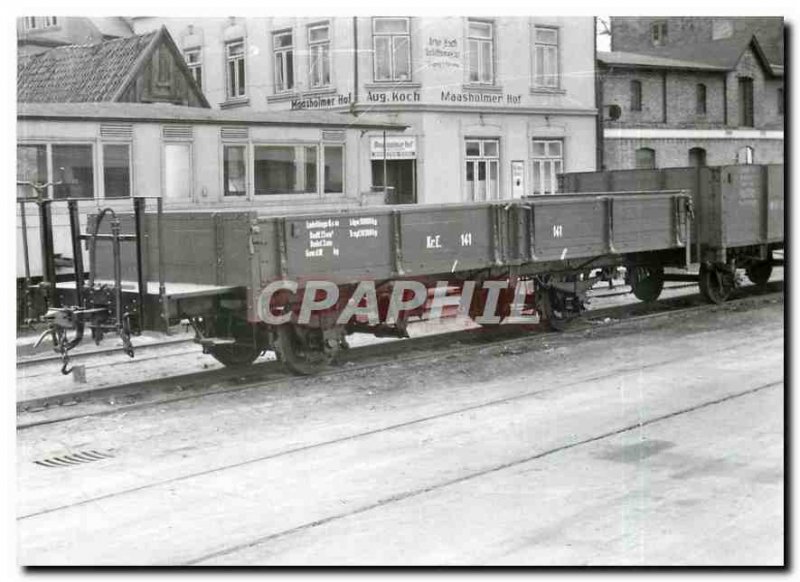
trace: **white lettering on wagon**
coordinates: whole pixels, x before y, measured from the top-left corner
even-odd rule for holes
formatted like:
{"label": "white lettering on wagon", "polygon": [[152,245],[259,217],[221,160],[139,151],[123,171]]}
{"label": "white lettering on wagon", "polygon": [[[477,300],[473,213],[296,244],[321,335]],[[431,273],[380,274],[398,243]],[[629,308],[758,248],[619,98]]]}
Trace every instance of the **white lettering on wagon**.
{"label": "white lettering on wagon", "polygon": [[472,246],[472,233],[470,232],[465,232],[467,233],[462,233],[460,236],[460,243],[462,247],[471,246]]}
{"label": "white lettering on wagon", "polygon": [[563,234],[563,229],[562,225],[553,225],[553,237],[556,238],[562,238]]}
{"label": "white lettering on wagon", "polygon": [[430,249],[437,248],[442,248],[440,237],[440,235],[428,235],[426,238],[426,248]]}

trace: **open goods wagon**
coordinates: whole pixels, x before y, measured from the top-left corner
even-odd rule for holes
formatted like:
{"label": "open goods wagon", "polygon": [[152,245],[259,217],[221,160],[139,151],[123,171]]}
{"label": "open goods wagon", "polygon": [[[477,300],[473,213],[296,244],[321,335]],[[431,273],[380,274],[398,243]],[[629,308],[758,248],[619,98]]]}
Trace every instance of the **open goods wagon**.
{"label": "open goods wagon", "polygon": [[691,235],[691,261],[700,264],[698,277],[685,274],[664,274],[662,264],[650,270],[651,288],[660,288],[664,280],[699,280],[701,291],[710,301],[721,302],[727,298],[736,285],[736,268],[743,268],[751,282],[762,285],[768,281],[774,265],[783,265],[783,260],[774,258],[773,252],[784,248],[784,165],[739,165],[716,167],[694,167],[645,170],[622,170],[565,174],[560,177],[561,190],[572,192],[636,192],[678,189],[691,193],[695,215]]}
{"label": "open goods wagon", "polygon": [[[97,215],[90,220],[89,233],[75,235],[90,246],[90,275],[55,285],[49,300],[52,337],[63,355],[78,343],[87,328],[96,340],[108,331],[119,333],[130,347],[130,336],[144,329],[165,329],[183,319],[190,322],[203,349],[227,365],[247,365],[266,350],[273,350],[294,372],[313,373],[333,360],[350,332],[403,335],[408,317],[417,313],[401,294],[400,306],[409,306],[388,317],[396,288],[412,281],[425,291],[446,287],[452,292],[475,286],[466,305],[471,317],[494,323],[508,315],[516,301],[556,327],[580,313],[588,290],[596,280],[591,276],[601,268],[625,265],[632,270],[663,264],[686,265],[691,233],[691,198],[683,191],[644,193],[559,195],[493,203],[365,208],[349,212],[283,216],[260,216],[257,211],[163,212],[159,200],[157,212],[145,212],[145,199],[134,199],[135,213]],[[294,318],[280,325],[267,323],[264,314],[298,315],[307,289],[320,293],[311,281],[325,281],[339,292],[335,302],[302,322]],[[378,317],[340,317],[349,305],[364,298],[355,294],[363,281],[374,284]],[[293,281],[297,287],[266,296],[262,291],[277,281]],[[492,283],[499,282],[502,288],[492,292]]]}

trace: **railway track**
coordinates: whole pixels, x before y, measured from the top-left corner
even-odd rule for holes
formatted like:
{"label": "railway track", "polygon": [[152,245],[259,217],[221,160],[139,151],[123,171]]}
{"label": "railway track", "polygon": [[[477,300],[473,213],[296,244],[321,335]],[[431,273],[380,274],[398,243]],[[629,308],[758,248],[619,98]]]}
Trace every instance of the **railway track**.
{"label": "railway track", "polygon": [[[18,402],[18,430],[75,419],[99,416],[166,403],[201,398],[217,394],[254,389],[264,389],[284,382],[303,383],[309,380],[288,374],[277,361],[269,361],[256,364],[243,370],[222,369],[162,378],[154,380],[61,394]],[[555,334],[545,333],[538,324],[518,325],[511,324],[492,329],[471,329],[354,348],[346,353],[344,365],[333,368],[315,377],[324,378],[379,367],[388,363],[411,362],[427,358],[467,353],[484,349],[487,345],[512,347],[516,344],[540,341]],[[774,281],[765,288],[745,287],[738,290],[736,297],[722,306],[708,304],[698,294],[671,298],[650,304],[638,303],[593,310],[559,335],[580,334],[597,325],[623,326],[646,319],[713,309],[738,309],[750,302],[766,301],[774,297],[782,297],[783,281]]]}

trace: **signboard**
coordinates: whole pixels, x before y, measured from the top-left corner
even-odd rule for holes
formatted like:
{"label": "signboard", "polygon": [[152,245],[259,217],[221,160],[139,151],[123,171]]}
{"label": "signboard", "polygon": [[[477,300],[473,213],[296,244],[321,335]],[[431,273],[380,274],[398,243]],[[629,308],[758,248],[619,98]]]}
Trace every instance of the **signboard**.
{"label": "signboard", "polygon": [[512,187],[512,198],[521,198],[524,194],[524,161],[511,161]]}
{"label": "signboard", "polygon": [[[386,136],[386,160],[409,159],[416,159],[416,137],[394,136]],[[370,147],[371,159],[384,159],[384,138],[381,136],[374,136],[370,138]]]}

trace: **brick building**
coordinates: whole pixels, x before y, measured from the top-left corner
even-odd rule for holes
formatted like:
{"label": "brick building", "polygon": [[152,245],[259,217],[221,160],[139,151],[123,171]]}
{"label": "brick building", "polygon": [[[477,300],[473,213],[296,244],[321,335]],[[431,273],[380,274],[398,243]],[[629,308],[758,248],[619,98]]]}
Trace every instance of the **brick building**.
{"label": "brick building", "polygon": [[[603,108],[603,166],[609,170],[641,167],[671,167],[691,165],[719,165],[737,163],[782,163],[784,114],[783,67],[770,62],[757,37],[747,34],[689,44],[673,44],[673,37],[682,29],[672,26],[666,34],[663,29],[657,33],[663,40],[664,34],[670,35],[670,44],[642,53],[615,50],[623,41],[612,39],[613,52],[598,53],[599,85]],[[651,19],[643,19],[637,30],[650,31]],[[612,35],[622,27],[612,19]],[[629,19],[624,19],[629,32],[634,29]],[[645,41],[652,42],[652,36],[642,31]]]}

